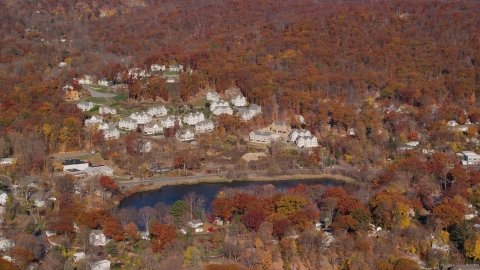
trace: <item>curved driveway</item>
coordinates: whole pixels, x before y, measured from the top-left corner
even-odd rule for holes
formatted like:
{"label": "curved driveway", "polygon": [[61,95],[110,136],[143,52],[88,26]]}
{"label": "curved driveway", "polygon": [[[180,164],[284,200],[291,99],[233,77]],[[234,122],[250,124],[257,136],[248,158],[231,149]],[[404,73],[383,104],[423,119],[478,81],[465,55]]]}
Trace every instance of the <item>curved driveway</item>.
{"label": "curved driveway", "polygon": [[111,98],[117,96],[114,94],[102,93],[98,92],[87,86],[83,85],[83,88],[90,92],[92,97]]}

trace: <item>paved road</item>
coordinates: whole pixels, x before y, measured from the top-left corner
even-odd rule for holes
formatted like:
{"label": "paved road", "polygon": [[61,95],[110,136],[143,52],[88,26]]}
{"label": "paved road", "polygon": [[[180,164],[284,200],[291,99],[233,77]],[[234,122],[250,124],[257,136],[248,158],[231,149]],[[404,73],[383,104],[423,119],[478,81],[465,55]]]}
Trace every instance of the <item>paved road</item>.
{"label": "paved road", "polygon": [[9,177],[5,176],[0,176],[0,179],[4,182],[7,187],[10,187],[11,184],[10,179]]}
{"label": "paved road", "polygon": [[88,91],[90,92],[92,97],[109,98],[115,97],[117,95],[113,94],[103,93],[98,92],[87,86],[83,85],[83,88]]}

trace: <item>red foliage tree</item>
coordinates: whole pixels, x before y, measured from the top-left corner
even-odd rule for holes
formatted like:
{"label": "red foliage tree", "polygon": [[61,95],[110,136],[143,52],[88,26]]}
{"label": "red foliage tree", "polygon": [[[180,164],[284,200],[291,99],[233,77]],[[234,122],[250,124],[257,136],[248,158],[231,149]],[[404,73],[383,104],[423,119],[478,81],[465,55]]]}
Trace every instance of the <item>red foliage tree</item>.
{"label": "red foliage tree", "polygon": [[105,235],[105,236],[113,238],[116,241],[120,241],[124,239],[124,231],[121,223],[119,219],[113,216],[106,217],[103,223],[103,231]]}
{"label": "red foliage tree", "polygon": [[268,215],[268,213],[260,209],[261,210],[256,209],[258,210],[253,210],[249,212],[242,216],[242,220],[244,224],[247,228],[251,230],[256,231],[259,229],[261,223],[263,223]]}
{"label": "red foliage tree", "polygon": [[282,219],[277,221],[273,224],[273,234],[281,239],[287,232],[291,229],[292,225],[289,219]]}
{"label": "red foliage tree", "polygon": [[155,252],[159,253],[163,252],[164,249],[166,245],[172,242],[175,238],[175,234],[176,230],[174,226],[172,225],[168,225],[157,222],[156,222],[151,225],[150,230],[151,235],[153,236],[152,241],[153,244],[152,249]]}
{"label": "red foliage tree", "polygon": [[115,192],[119,190],[119,186],[115,183],[115,181],[108,176],[103,176],[99,179],[99,183],[106,189]]}

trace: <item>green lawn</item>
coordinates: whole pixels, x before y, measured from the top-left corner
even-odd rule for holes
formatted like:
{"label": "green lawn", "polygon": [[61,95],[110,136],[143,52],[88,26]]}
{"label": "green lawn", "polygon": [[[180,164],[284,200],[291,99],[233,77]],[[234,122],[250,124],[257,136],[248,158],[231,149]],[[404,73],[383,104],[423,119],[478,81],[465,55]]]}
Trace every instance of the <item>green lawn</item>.
{"label": "green lawn", "polygon": [[179,72],[171,71],[163,71],[163,75],[179,75]]}
{"label": "green lawn", "polygon": [[125,100],[127,99],[127,95],[126,93],[123,93],[119,94],[112,98],[115,100],[120,101]]}
{"label": "green lawn", "polygon": [[193,103],[191,104],[195,107],[204,107],[207,102],[211,102],[208,100],[204,97],[205,98],[202,98],[197,100]]}
{"label": "green lawn", "polygon": [[90,97],[86,100],[93,102],[94,103],[96,103],[104,105],[110,105],[111,103],[108,99],[104,98],[96,97]]}
{"label": "green lawn", "polygon": [[84,85],[98,92],[104,93],[108,93],[108,87],[103,85],[93,84],[86,84]]}

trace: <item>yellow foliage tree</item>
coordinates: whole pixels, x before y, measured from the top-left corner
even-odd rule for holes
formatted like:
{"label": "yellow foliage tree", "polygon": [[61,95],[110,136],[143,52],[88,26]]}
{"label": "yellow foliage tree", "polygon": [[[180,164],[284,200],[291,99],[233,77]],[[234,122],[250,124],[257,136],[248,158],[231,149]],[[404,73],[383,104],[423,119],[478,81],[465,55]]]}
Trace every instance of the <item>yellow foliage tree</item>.
{"label": "yellow foliage tree", "polygon": [[472,258],[476,260],[479,260],[480,258],[480,241],[478,238],[478,234],[477,237],[473,239],[468,239],[464,244],[464,248],[466,252],[466,256]]}

